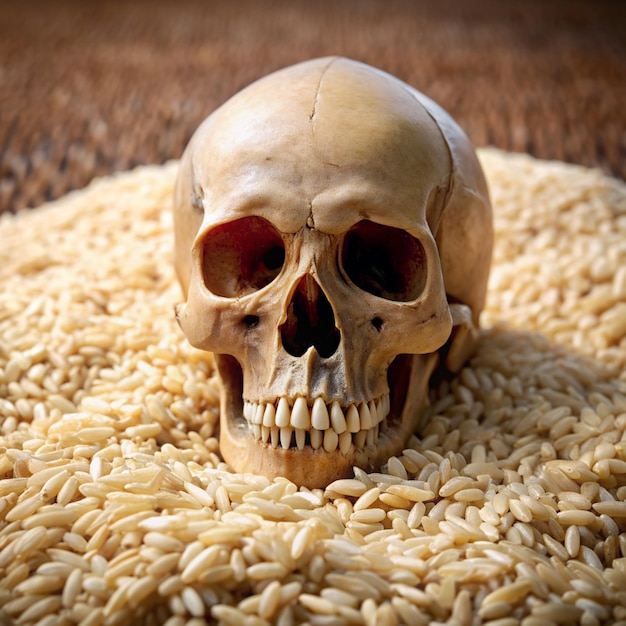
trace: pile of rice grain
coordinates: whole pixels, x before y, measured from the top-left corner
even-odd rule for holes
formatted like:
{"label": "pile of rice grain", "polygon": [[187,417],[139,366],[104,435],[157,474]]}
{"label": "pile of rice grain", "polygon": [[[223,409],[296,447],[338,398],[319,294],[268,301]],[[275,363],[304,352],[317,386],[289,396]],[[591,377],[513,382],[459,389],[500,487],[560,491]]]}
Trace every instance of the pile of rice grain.
{"label": "pile of rice grain", "polygon": [[218,388],[211,355],[191,349],[174,321],[173,304],[182,299],[172,271],[170,197],[177,166],[148,167],[100,181],[47,207],[0,220],[0,624],[199,626],[203,624],[419,625],[436,624],[510,626],[626,624],[626,186],[595,171],[485,150],[480,153],[492,190],[497,238],[485,329],[478,354],[456,379],[437,389],[419,437],[374,475],[356,469],[353,479],[336,481],[325,490],[299,489],[287,480],[231,473],[220,458],[216,434]]}

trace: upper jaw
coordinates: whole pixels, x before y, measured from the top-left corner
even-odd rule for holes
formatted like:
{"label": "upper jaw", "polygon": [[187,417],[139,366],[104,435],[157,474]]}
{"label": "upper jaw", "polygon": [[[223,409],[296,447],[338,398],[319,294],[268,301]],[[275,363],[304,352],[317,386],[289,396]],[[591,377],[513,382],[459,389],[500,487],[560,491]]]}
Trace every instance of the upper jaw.
{"label": "upper jaw", "polygon": [[409,370],[402,385],[408,386],[399,393],[392,388],[392,394],[385,393],[366,402],[352,403],[342,406],[339,401],[328,402],[321,397],[309,398],[303,396],[277,398],[273,401],[256,403],[242,399],[242,382],[232,357],[215,356],[222,379],[220,446],[224,458],[235,471],[265,475],[271,478],[282,476],[301,486],[312,488],[323,488],[335,479],[352,476],[354,465],[370,471],[378,469],[391,455],[399,453],[416,426],[420,410],[427,400],[428,379],[437,362],[437,354],[407,356],[403,365]]}

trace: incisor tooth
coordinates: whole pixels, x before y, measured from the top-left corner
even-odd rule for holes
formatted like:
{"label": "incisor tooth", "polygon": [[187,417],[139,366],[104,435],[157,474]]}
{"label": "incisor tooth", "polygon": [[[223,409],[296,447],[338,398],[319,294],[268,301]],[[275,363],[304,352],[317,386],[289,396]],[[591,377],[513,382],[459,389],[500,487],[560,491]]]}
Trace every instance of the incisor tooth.
{"label": "incisor tooth", "polygon": [[292,429],[288,427],[280,428],[280,440],[281,446],[285,449],[289,449],[291,443]]}
{"label": "incisor tooth", "polygon": [[263,420],[262,425],[268,427],[275,427],[275,409],[273,404],[268,403],[265,408],[263,415]]}
{"label": "incisor tooth", "polygon": [[283,397],[280,398],[276,412],[275,421],[276,425],[280,428],[288,427],[290,419],[290,411],[287,399]]}
{"label": "incisor tooth", "polygon": [[360,449],[364,448],[367,436],[367,431],[365,430],[360,430],[359,432],[354,435],[354,445],[359,449]]}
{"label": "incisor tooth", "polygon": [[303,429],[296,429],[295,432],[296,445],[299,450],[303,450],[305,445],[306,433],[307,432]]}
{"label": "incisor tooth", "polygon": [[327,430],[330,426],[329,415],[324,401],[321,397],[317,397],[314,402],[311,413],[311,424],[313,428],[322,431]]}
{"label": "incisor tooth", "polygon": [[373,446],[376,442],[377,436],[375,427],[368,429],[366,439],[367,445],[371,445]]}
{"label": "incisor tooth", "polygon": [[270,437],[272,448],[277,448],[279,443],[280,434],[280,430],[276,427],[271,427],[270,430]]}
{"label": "incisor tooth", "polygon": [[348,453],[352,444],[352,433],[346,430],[339,435],[339,446],[340,450],[344,455]]}
{"label": "incisor tooth", "polygon": [[331,406],[330,419],[331,424],[334,431],[339,435],[343,433],[347,430],[347,426],[345,417],[342,409],[338,401],[334,401]]}
{"label": "incisor tooth", "polygon": [[270,433],[270,428],[269,428],[265,426],[261,426],[261,436],[263,443],[267,443],[269,439]]}
{"label": "incisor tooth", "polygon": [[348,431],[352,433],[358,433],[361,429],[359,413],[355,405],[351,404],[347,412],[345,417]]}
{"label": "incisor tooth", "polygon": [[369,408],[366,402],[362,402],[359,408],[359,412],[361,429],[366,430],[372,428],[374,424],[372,418]]}
{"label": "incisor tooth", "polygon": [[327,429],[324,433],[323,444],[325,452],[331,452],[337,449],[338,441],[338,436],[336,432],[331,429]]}
{"label": "incisor tooth", "polygon": [[324,435],[323,431],[314,429],[310,433],[311,447],[316,450],[320,448],[322,444],[324,439]]}
{"label": "incisor tooth", "polygon": [[309,410],[307,406],[306,401],[302,395],[296,398],[291,414],[290,424],[293,428],[307,430],[311,427],[311,420]]}

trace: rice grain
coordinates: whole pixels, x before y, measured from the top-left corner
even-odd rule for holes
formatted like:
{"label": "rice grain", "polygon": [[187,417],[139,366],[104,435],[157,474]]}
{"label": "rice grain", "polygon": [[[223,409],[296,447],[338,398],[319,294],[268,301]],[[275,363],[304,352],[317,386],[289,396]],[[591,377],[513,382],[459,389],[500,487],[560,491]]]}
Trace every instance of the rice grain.
{"label": "rice grain", "polygon": [[478,353],[459,374],[431,389],[432,404],[418,434],[376,473],[355,468],[353,477],[336,481],[323,490],[300,489],[285,480],[234,474],[221,462],[217,437],[219,386],[212,355],[192,349],[181,335],[171,311],[181,296],[169,262],[155,266],[146,259],[170,259],[171,217],[167,210],[177,164],[145,169],[103,180],[50,206],[0,222],[0,310],[0,607],[14,622],[27,625],[78,624],[196,626],[208,616],[224,624],[409,624],[451,623],[468,625],[604,624],[626,622],[626,507],[626,351],[623,323],[626,300],[626,188],[596,172],[485,150],[480,153],[493,193],[496,245]]}

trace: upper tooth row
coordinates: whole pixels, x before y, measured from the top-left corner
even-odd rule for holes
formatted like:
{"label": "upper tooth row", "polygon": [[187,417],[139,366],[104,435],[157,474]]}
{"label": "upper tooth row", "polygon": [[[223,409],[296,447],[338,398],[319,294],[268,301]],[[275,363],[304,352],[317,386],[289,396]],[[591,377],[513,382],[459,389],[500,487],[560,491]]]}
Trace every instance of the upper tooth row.
{"label": "upper tooth row", "polygon": [[355,433],[373,428],[382,422],[389,413],[390,407],[389,394],[384,394],[378,399],[358,404],[352,403],[345,411],[341,406],[338,401],[334,401],[328,406],[321,397],[317,397],[310,408],[305,398],[301,396],[297,397],[291,408],[286,398],[280,398],[277,405],[273,403],[260,403],[244,402],[243,414],[249,424],[263,426],[270,428],[274,427],[283,428],[287,427],[307,431],[313,429],[320,431],[332,429],[338,436],[345,432]]}

